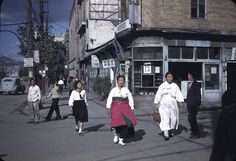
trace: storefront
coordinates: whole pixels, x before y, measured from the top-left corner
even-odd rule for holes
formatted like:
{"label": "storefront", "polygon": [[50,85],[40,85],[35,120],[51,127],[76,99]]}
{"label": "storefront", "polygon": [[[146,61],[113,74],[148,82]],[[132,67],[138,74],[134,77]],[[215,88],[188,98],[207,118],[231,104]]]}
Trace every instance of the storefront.
{"label": "storefront", "polygon": [[188,86],[187,73],[190,71],[194,71],[197,75],[197,79],[201,84],[202,98],[203,102],[220,102],[223,91],[226,89],[225,84],[223,69],[223,54],[224,48],[221,43],[216,43],[208,41],[190,40],[166,40],[161,37],[140,37],[133,41],[132,46],[132,78],[133,80],[132,85],[133,93],[137,95],[154,95],[156,92],[159,86],[165,79],[164,77],[166,72],[171,71],[174,75],[174,80],[179,86],[182,91],[184,96],[186,96]]}

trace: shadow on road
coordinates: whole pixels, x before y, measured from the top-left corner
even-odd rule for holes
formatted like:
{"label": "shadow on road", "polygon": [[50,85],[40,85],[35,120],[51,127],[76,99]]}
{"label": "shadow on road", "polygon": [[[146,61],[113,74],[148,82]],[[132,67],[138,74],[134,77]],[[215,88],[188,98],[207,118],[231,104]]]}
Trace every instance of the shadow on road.
{"label": "shadow on road", "polygon": [[88,127],[84,129],[85,133],[94,132],[98,131],[98,130],[104,126],[106,125],[104,124],[100,124],[98,125],[93,126],[89,127]]}
{"label": "shadow on road", "polygon": [[6,154],[0,154],[0,161],[4,161],[4,159],[3,158],[8,155]]}
{"label": "shadow on road", "polygon": [[184,130],[184,132],[188,132],[189,129],[186,127],[182,125],[179,125],[177,130],[175,131],[175,135],[180,135]]}
{"label": "shadow on road", "polygon": [[135,136],[133,138],[129,138],[127,141],[128,143],[133,142],[137,142],[143,140],[143,138],[146,133],[144,130],[145,129],[142,129],[135,131]]}

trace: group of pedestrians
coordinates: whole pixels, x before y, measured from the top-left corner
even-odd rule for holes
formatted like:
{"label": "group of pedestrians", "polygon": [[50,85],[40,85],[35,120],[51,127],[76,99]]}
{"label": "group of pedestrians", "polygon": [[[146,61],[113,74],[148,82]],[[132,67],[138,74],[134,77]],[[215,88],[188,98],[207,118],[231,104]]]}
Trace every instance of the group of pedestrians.
{"label": "group of pedestrians", "polygon": [[[191,128],[191,133],[190,138],[195,139],[200,137],[200,134],[196,117],[197,115],[198,108],[201,102],[200,86],[197,82],[195,78],[193,73],[189,72],[188,76],[190,83],[188,90],[187,97],[186,101],[185,101],[179,88],[177,84],[173,82],[173,74],[169,72],[165,74],[166,81],[161,84],[157,91],[155,96],[154,103],[161,116],[161,120],[159,124],[160,128],[163,133],[164,139],[167,140],[174,135],[176,129],[178,129],[179,119],[179,113],[177,101],[181,106],[187,108],[189,114],[188,118]],[[111,130],[113,131],[114,135],[113,141],[122,145],[126,145],[124,139],[134,136],[134,127],[137,123],[134,114],[134,101],[131,93],[128,88],[124,87],[125,83],[125,77],[120,74],[117,78],[117,86],[112,89],[109,94],[106,105],[107,112],[111,117]],[[73,91],[70,87],[69,107],[71,108],[73,115],[75,119],[75,129],[81,136],[83,133],[84,123],[88,121],[88,111],[87,109],[88,103],[86,95],[86,92],[83,88],[83,81],[78,80],[72,84],[74,84],[74,88]],[[38,123],[40,115],[39,114],[39,105],[41,98],[40,89],[35,83],[35,79],[31,80],[31,85],[29,89],[28,100],[33,110],[34,123]],[[58,104],[60,95],[60,88],[57,82],[55,82],[51,91],[47,97],[52,97],[52,103],[49,111],[45,119],[48,121],[50,120],[53,112],[55,111],[57,115],[55,119],[62,119],[59,108]]]}
{"label": "group of pedestrians", "polygon": [[[30,81],[30,85],[27,100],[28,98],[28,103],[32,111],[31,114],[31,121],[35,124],[37,124],[39,122],[40,118],[40,110],[41,100],[42,98],[40,89],[38,85],[36,85],[36,81],[35,79],[31,79]],[[56,114],[56,120],[61,120],[62,118],[61,114],[60,113],[59,104],[58,106],[60,95],[61,95],[61,91],[58,85],[58,82],[54,82],[53,86],[49,94],[46,98],[52,97],[52,101],[49,112],[45,118],[45,120],[50,121],[53,113],[55,110]]]}
{"label": "group of pedestrians", "polygon": [[[173,138],[175,132],[178,128],[179,120],[179,114],[178,103],[188,111],[188,119],[191,129],[190,139],[196,139],[201,136],[197,121],[197,115],[201,102],[200,84],[196,80],[194,73],[190,72],[188,74],[188,78],[189,82],[186,100],[184,100],[183,96],[177,84],[173,82],[173,75],[171,72],[167,72],[165,76],[165,81],[159,86],[154,99],[155,108],[159,111],[161,119],[159,125],[164,138],[167,142],[172,136]],[[111,90],[107,99],[106,107],[108,115],[110,115],[111,125],[111,129],[114,134],[113,143],[124,146],[127,138],[134,136],[135,132],[134,128],[137,123],[134,113],[134,101],[131,93],[128,88],[125,87],[125,78],[122,74],[117,77],[117,86],[112,89]],[[233,123],[235,119],[235,103],[236,93],[231,91],[224,94],[222,98],[222,102],[224,109],[220,116],[220,118],[216,133],[215,141],[210,160],[213,161],[217,160],[222,161],[226,158],[235,158],[235,154],[233,150],[235,146],[235,140],[233,135],[235,134],[235,128],[230,127],[235,127]],[[71,108],[75,121],[75,130],[81,135],[83,135],[84,122],[88,122],[88,110],[87,108],[88,104],[86,92],[83,88],[83,81],[78,80],[72,84],[74,84],[74,89],[70,88],[69,107]],[[29,106],[33,109],[32,118],[33,122],[37,124],[40,119],[39,110],[39,104],[41,100],[41,94],[40,89],[36,84],[34,79],[30,81],[31,85],[29,88],[28,98]],[[45,120],[50,120],[53,112],[56,111],[56,119],[61,119],[58,103],[60,95],[60,89],[56,83],[54,83],[53,87],[47,98],[51,96],[52,98],[52,104]]]}

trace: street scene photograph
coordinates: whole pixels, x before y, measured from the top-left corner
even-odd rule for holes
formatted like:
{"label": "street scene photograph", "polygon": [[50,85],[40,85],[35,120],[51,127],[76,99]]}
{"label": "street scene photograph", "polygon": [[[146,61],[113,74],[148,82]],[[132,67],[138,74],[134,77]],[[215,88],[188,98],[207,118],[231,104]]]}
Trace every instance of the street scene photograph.
{"label": "street scene photograph", "polygon": [[236,0],[0,0],[0,161],[236,161]]}

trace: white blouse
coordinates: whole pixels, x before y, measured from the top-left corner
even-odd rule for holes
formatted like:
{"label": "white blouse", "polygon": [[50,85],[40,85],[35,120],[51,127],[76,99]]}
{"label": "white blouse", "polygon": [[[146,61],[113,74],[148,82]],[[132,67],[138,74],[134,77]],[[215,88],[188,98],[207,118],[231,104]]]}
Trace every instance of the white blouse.
{"label": "white blouse", "polygon": [[[69,106],[73,106],[74,101],[78,100],[84,100],[87,106],[88,106],[86,94],[86,92],[87,91],[83,90],[80,92],[79,92],[75,90],[73,90],[70,96],[69,101]],[[80,98],[82,97],[82,99]],[[81,97],[80,96],[81,94]]]}
{"label": "white blouse", "polygon": [[183,96],[177,84],[175,83],[171,83],[170,85],[167,81],[163,83],[159,86],[159,87],[157,92],[155,96],[154,103],[157,104],[160,102],[163,96],[168,95],[175,99],[176,99],[176,101],[180,102],[184,102]]}
{"label": "white blouse", "polygon": [[106,107],[107,108],[111,108],[112,101],[113,97],[128,98],[129,102],[129,104],[132,110],[134,109],[134,102],[131,92],[125,87],[124,87],[120,89],[118,87],[114,87],[110,92],[107,100]]}

